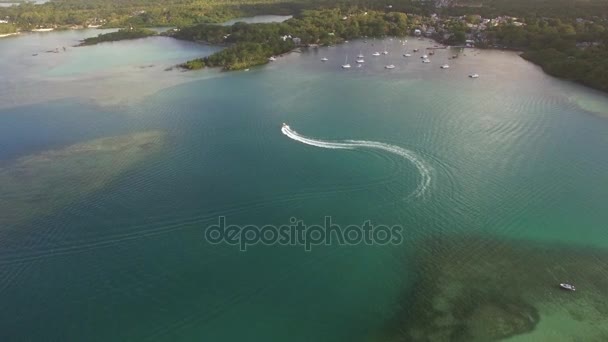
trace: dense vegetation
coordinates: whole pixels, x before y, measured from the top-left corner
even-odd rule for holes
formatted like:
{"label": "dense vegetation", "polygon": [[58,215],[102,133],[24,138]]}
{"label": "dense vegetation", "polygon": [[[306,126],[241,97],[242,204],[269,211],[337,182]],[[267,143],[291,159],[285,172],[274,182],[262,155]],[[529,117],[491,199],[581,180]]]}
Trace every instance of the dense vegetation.
{"label": "dense vegetation", "polygon": [[0,35],[4,34],[13,33],[17,31],[17,27],[15,25],[9,24],[0,24]]}
{"label": "dense vegetation", "polygon": [[280,8],[281,0],[241,0],[237,2],[226,0],[173,0],[169,2],[161,0],[55,0],[39,5],[30,3],[9,7],[0,7],[0,18],[8,17],[10,21],[23,30],[39,27],[69,27],[76,26],[101,25],[105,27],[117,27],[140,26],[150,27],[159,26],[185,26],[200,23],[212,23],[222,22],[237,17],[267,12],[273,13],[287,10]]}
{"label": "dense vegetation", "polygon": [[608,7],[608,0],[453,0],[452,6],[440,9],[438,13],[449,15],[458,15],[477,14],[487,17],[494,17],[504,15],[519,17],[540,17],[563,18],[572,18],[598,16],[606,16]]}
{"label": "dense vegetation", "polygon": [[266,63],[271,56],[286,53],[298,45],[308,45],[312,44],[327,45],[339,43],[345,40],[359,37],[402,36],[406,35],[410,30],[407,14],[394,12],[360,11],[346,15],[338,9],[331,10],[305,11],[299,16],[281,23],[254,24],[238,23],[230,27],[225,26],[204,24],[183,29],[173,34],[174,38],[197,41],[202,41],[214,44],[231,44],[228,48],[208,57],[188,62],[181,66],[190,69],[196,69],[208,66],[220,66],[227,70],[243,69],[255,65]]}
{"label": "dense vegetation", "polygon": [[[370,8],[383,8],[385,3],[374,0],[343,0],[339,1],[325,0],[173,0],[169,2],[162,0],[54,0],[38,6],[30,3],[9,7],[0,7],[0,18],[7,17],[20,28],[24,30],[39,27],[65,27],[95,25],[102,25],[106,27],[116,27],[139,26],[151,27],[160,26],[172,26],[183,27],[203,23],[219,23],[238,17],[262,14],[294,14],[306,9],[317,9],[327,7],[346,7],[358,4]],[[400,9],[422,10],[424,3],[414,0],[401,0]]]}
{"label": "dense vegetation", "polygon": [[608,92],[608,21],[592,21],[582,20],[564,21],[557,19],[527,19],[525,26],[507,26],[497,27],[486,33],[489,44],[498,44],[508,47],[523,50],[523,57],[541,66],[547,73],[579,82]]}
{"label": "dense vegetation", "polygon": [[98,43],[115,41],[133,39],[142,38],[156,35],[157,33],[152,30],[141,28],[130,28],[126,29],[121,29],[115,32],[100,34],[96,37],[87,38],[82,41],[79,45],[81,46],[98,44]]}

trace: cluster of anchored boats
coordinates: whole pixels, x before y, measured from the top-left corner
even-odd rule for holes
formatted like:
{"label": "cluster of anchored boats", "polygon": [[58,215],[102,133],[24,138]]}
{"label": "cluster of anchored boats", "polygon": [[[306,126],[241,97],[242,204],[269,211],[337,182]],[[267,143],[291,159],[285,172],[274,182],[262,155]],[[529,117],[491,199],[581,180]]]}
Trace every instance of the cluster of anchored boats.
{"label": "cluster of anchored boats", "polygon": [[[356,59],[356,63],[357,67],[361,67],[365,62],[364,55],[360,52]],[[431,60],[429,59],[429,55],[434,55],[434,51],[430,51],[428,55],[426,53],[420,57],[423,63],[431,63]],[[341,66],[342,69],[351,69],[352,67],[348,60],[348,54],[345,58],[345,62]],[[382,52],[377,51],[371,54],[374,58],[382,55],[388,55],[389,53],[386,49]],[[394,69],[397,67],[393,64],[385,65],[385,69]],[[479,74],[473,73],[468,75],[471,78],[479,78]],[[408,58],[412,56],[412,53],[405,52],[402,57]],[[440,66],[441,69],[447,69],[451,67],[447,63]],[[329,61],[328,57],[324,57],[320,59],[323,63]],[[412,49],[413,53],[419,52],[419,49]],[[406,39],[403,43],[404,46],[407,41]]]}

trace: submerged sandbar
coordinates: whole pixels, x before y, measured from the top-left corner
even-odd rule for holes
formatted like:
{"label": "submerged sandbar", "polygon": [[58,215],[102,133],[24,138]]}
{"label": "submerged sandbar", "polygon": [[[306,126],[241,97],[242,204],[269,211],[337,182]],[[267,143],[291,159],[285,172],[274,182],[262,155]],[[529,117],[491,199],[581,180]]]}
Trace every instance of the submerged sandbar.
{"label": "submerged sandbar", "polygon": [[159,150],[165,144],[166,134],[161,131],[146,131],[118,136],[101,138],[76,144],[60,149],[47,151],[22,157],[1,167],[0,172],[0,226],[4,227],[22,223],[38,215],[48,214],[93,192],[102,188],[119,175],[130,169]]}
{"label": "submerged sandbar", "polygon": [[[430,239],[416,247],[416,281],[413,287],[404,293],[399,305],[400,309],[390,324],[386,341],[496,341],[500,340],[519,341],[539,341],[550,340],[573,341],[593,341],[608,340],[608,265],[604,262],[608,257],[608,251],[596,249],[477,237],[462,238],[453,236]],[[557,285],[561,282],[570,282],[577,286],[577,292],[563,291]]]}

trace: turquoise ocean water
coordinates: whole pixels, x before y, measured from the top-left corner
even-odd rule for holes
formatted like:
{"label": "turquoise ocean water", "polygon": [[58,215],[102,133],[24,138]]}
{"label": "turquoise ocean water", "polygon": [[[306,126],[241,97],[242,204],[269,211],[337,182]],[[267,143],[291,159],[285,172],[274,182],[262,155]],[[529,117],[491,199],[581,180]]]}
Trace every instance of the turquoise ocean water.
{"label": "turquoise ocean water", "polygon": [[[608,322],[597,299],[605,297],[608,211],[608,98],[603,94],[550,77],[512,52],[465,50],[458,59],[448,60],[454,51],[438,50],[429,65],[421,63],[418,54],[404,59],[403,50],[434,45],[411,37],[404,47],[398,39],[362,41],[286,55],[275,62],[246,72],[205,71],[185,73],[167,68],[183,60],[211,53],[218,49],[159,37],[72,49],[71,44],[98,31],[73,31],[27,35],[0,40],[0,68],[9,81],[0,86],[0,168],[10,173],[16,159],[98,138],[151,130],[161,130],[168,135],[162,151],[116,175],[103,188],[82,195],[43,215],[29,215],[0,231],[0,297],[5,309],[0,314],[0,330],[7,341],[43,340],[242,341],[390,341],[423,339],[484,340],[503,338],[531,341],[565,336],[564,340],[599,338],[608,332]],[[396,246],[317,246],[310,253],[297,246],[254,246],[244,253],[230,245],[212,245],[204,242],[204,229],[222,216],[234,224],[287,224],[292,216],[316,225],[327,215],[340,225],[371,223],[404,226],[404,242]],[[407,150],[416,162],[389,151],[361,146],[347,151],[304,144],[281,133],[283,121],[302,136],[322,142],[357,140],[386,143]],[[488,331],[475,325],[479,317],[494,317],[512,326]],[[344,71],[339,65],[362,52],[367,58],[363,67]],[[554,289],[561,280],[578,284],[577,298]],[[390,55],[372,58],[371,53],[387,45]],[[44,54],[44,50],[67,45],[67,52]],[[44,194],[22,193],[33,197],[44,202]],[[477,80],[466,77],[472,72],[482,75]],[[420,196],[411,195],[428,182]],[[449,62],[447,71],[438,67]]]}

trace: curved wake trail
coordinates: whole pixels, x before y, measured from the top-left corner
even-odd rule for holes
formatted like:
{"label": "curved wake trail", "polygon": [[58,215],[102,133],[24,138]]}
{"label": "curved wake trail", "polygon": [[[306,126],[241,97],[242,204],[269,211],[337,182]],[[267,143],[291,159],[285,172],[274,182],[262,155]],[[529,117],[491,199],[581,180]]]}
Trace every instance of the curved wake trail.
{"label": "curved wake trail", "polygon": [[429,168],[421,161],[415,153],[409,150],[397,146],[379,142],[358,140],[348,140],[336,142],[319,140],[303,136],[291,129],[288,125],[284,125],[281,130],[283,134],[294,140],[301,142],[305,144],[323,148],[334,149],[353,149],[362,148],[377,149],[398,155],[406,159],[415,166],[420,174],[421,179],[417,187],[411,195],[411,196],[418,197],[424,194],[430,183],[431,179]]}

